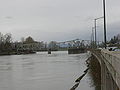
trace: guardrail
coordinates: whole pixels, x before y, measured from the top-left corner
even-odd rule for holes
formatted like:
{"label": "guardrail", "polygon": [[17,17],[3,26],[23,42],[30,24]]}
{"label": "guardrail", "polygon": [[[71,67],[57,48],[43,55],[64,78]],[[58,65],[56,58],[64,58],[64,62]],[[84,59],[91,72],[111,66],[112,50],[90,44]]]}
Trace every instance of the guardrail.
{"label": "guardrail", "polygon": [[120,52],[118,51],[119,52],[115,51],[101,50],[101,54],[106,65],[114,80],[119,88],[120,88]]}

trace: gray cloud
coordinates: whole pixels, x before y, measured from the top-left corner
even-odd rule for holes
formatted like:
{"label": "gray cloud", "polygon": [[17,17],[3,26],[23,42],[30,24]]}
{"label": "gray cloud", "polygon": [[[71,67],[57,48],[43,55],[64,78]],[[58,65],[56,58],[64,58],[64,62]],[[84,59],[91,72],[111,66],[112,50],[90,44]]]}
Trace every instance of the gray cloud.
{"label": "gray cloud", "polygon": [[[37,40],[43,40],[47,41],[52,40],[56,40],[63,41],[68,39],[79,38],[86,39],[90,39],[91,29],[93,25],[93,19],[97,17],[101,17],[102,15],[102,0],[54,0],[0,0],[0,31],[4,33],[11,32],[13,35],[14,40],[20,40],[21,37],[32,36]],[[120,1],[118,0],[115,1],[111,0],[107,1],[107,9],[106,7],[107,13],[108,33],[109,38],[111,37],[113,33],[115,34],[119,33],[120,28],[118,23],[120,22],[120,17],[119,19],[120,13],[119,9],[120,7],[119,5]],[[102,28],[98,28],[98,39],[102,40],[103,31],[102,33]]]}

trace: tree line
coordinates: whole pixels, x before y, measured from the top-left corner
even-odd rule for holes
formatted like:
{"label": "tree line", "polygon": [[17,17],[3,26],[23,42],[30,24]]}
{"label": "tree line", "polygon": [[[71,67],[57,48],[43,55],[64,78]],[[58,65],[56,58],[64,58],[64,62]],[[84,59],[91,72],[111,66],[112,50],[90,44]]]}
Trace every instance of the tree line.
{"label": "tree line", "polygon": [[112,39],[111,37],[111,40],[107,43],[109,43],[109,46],[116,46],[120,48],[120,34],[115,35]]}
{"label": "tree line", "polygon": [[[12,34],[8,33],[4,34],[0,33],[0,53],[3,52],[13,52],[13,44],[16,43],[12,41]],[[47,44],[45,41],[45,44],[42,40],[42,42],[38,42],[33,39],[33,38],[29,36],[30,37],[25,38],[27,39],[22,38],[21,41],[22,42],[16,42],[19,43],[23,44],[36,43],[40,43],[40,47],[44,49],[45,47],[47,51],[48,48],[54,49],[52,50],[56,50],[61,47],[57,44],[57,42],[56,41],[52,41]],[[108,46],[112,47],[110,46],[116,46],[120,48],[120,34],[118,34],[116,35],[110,39],[111,40],[107,42]]]}

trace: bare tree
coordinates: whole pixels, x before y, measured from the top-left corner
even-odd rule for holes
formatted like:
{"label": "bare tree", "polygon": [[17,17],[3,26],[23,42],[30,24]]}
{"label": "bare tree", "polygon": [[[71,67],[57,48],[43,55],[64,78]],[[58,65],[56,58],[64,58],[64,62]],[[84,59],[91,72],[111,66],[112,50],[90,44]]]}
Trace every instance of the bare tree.
{"label": "bare tree", "polygon": [[8,33],[4,35],[1,33],[0,34],[0,51],[10,51],[12,48],[11,44],[12,42],[12,35],[9,33]]}
{"label": "bare tree", "polygon": [[5,34],[4,37],[5,43],[11,43],[12,41],[12,35],[9,33]]}

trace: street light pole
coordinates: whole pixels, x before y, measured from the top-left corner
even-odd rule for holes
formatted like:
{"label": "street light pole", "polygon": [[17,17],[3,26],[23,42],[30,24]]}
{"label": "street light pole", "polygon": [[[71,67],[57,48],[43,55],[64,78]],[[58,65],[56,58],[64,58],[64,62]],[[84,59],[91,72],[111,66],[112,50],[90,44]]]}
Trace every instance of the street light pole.
{"label": "street light pole", "polygon": [[97,40],[96,29],[97,25],[96,27],[97,20],[104,18],[105,17],[101,17],[94,19],[95,28],[94,26],[95,30],[95,46],[97,49]]}
{"label": "street light pole", "polygon": [[94,43],[94,27],[92,27],[92,39]]}
{"label": "street light pole", "polygon": [[98,19],[94,19],[95,28],[94,26],[95,30],[95,49],[97,46],[97,42],[96,44],[97,40],[96,31],[96,20]]}
{"label": "street light pole", "polygon": [[94,27],[92,27],[92,48],[94,48]]}
{"label": "street light pole", "polygon": [[106,37],[106,5],[105,0],[103,0],[103,7],[104,19],[104,40],[105,50],[107,46],[106,45],[107,42]]}

